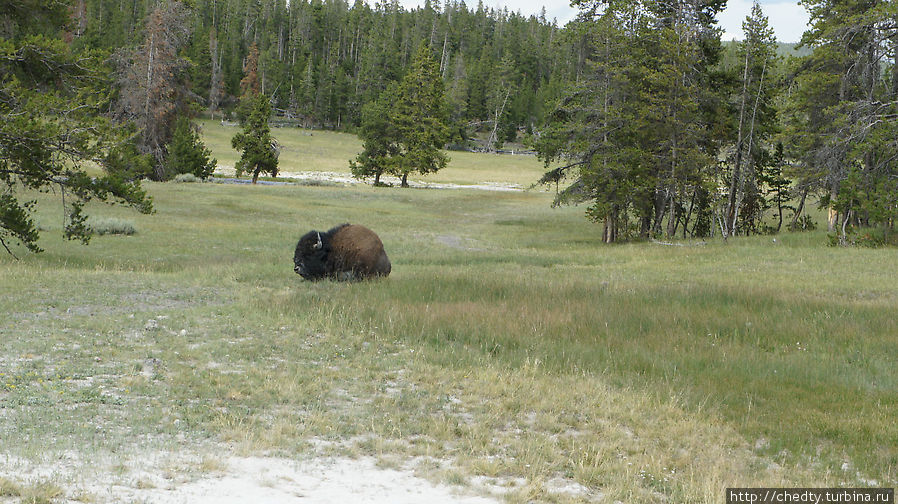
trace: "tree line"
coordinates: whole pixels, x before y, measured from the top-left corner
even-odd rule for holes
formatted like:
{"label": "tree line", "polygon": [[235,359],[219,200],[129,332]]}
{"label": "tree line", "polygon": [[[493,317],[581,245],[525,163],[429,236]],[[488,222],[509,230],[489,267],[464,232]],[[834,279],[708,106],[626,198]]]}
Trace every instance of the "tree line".
{"label": "tree line", "polygon": [[[427,0],[422,7],[406,10],[396,0],[375,2],[332,0],[188,0],[175,25],[186,36],[178,54],[192,64],[187,75],[190,91],[214,113],[232,110],[238,102],[245,63],[252,46],[257,47],[260,92],[270,97],[275,112],[308,127],[350,129],[360,127],[363,106],[376,100],[390,84],[406,75],[422,41],[430,48],[443,78],[456,140],[461,141],[478,128],[490,134],[492,147],[542,123],[546,101],[558,94],[563,83],[576,73],[579,50],[546,15],[532,16],[482,6],[469,7],[461,0],[447,0],[443,5]],[[167,4],[160,0],[77,0],[72,14],[75,28],[73,35],[75,46],[111,50],[143,44],[151,12]]]}
{"label": "tree line", "polygon": [[818,196],[820,204],[828,210],[833,242],[875,245],[895,240],[893,232],[898,210],[898,82],[895,61],[898,44],[898,5],[886,0],[806,0],[812,22],[801,43],[811,51],[806,57],[784,59],[778,56],[776,41],[758,2],[743,24],[744,40],[726,52],[714,21],[725,0],[579,0],[579,22],[568,27],[584,40],[586,70],[563,94],[536,142],[537,150],[549,169],[541,182],[548,184],[572,181],[558,193],[556,203],[589,202],[588,217],[602,224],[606,243],[629,237],[739,235],[779,231],[785,223],[794,230],[810,225],[805,206],[809,195]]}
{"label": "tree line", "polygon": [[[348,129],[361,135],[365,149],[350,166],[357,177],[406,176],[440,169],[448,161],[440,148],[480,132],[492,149],[523,134],[549,169],[540,182],[559,186],[556,203],[587,202],[587,217],[602,224],[604,241],[656,236],[731,236],[809,227],[806,202],[816,200],[827,209],[834,243],[877,244],[895,240],[894,225],[898,210],[898,71],[898,6],[887,0],[805,0],[812,23],[802,40],[806,56],[781,58],[766,17],[757,2],[743,25],[744,41],[724,47],[715,21],[726,0],[577,0],[579,18],[562,29],[542,15],[528,17],[453,0],[405,11],[395,0],[370,4],[343,0],[77,0],[53,2],[10,0],[0,14],[0,213],[0,245],[17,241],[36,251],[37,229],[31,218],[34,202],[18,199],[20,187],[61,190],[67,236],[85,241],[91,236],[81,209],[91,199],[115,201],[151,212],[152,202],[140,188],[140,178],[167,179],[181,172],[208,177],[215,165],[190,120],[200,110],[236,118],[244,125],[231,144],[242,153],[239,172],[277,174],[277,147],[266,125],[272,112],[308,126]],[[101,166],[104,177],[86,176],[85,164]]]}

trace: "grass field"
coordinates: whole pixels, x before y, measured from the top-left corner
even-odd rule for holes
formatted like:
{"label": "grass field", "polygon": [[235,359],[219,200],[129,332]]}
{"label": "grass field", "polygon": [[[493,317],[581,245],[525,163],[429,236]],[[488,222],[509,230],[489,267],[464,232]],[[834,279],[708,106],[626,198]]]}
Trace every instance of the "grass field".
{"label": "grass field", "polygon": [[[23,477],[21,467],[60,464],[76,467],[107,467],[122,484],[143,485],[131,476],[132,460],[205,446],[226,446],[230,452],[303,458],[323,450],[341,456],[374,456],[388,467],[425,459],[423,476],[465,488],[503,488],[508,502],[722,502],[726,486],[894,486],[898,481],[898,282],[895,250],[826,248],[822,232],[665,246],[647,242],[604,247],[599,228],[587,222],[578,208],[550,209],[551,194],[380,188],[147,183],[158,212],[150,217],[102,204],[89,208],[96,216],[131,221],[137,234],[96,236],[88,248],[61,240],[59,204],[40,194],[44,254],[0,257],[0,455],[0,501],[94,500],[70,473]],[[383,281],[350,284],[302,282],[292,271],[293,246],[302,233],[344,222],[364,223],[379,232],[393,263],[393,274]],[[345,135],[315,132],[311,137],[292,135],[301,152],[321,152],[309,169],[336,170],[358,144]],[[442,176],[448,181],[519,180],[539,166],[519,167],[473,158],[477,164],[458,159]],[[215,450],[189,467],[169,470],[201,473],[217,466]],[[558,481],[578,484],[576,492],[556,492]],[[206,126],[206,139],[230,134]],[[210,142],[222,163],[228,163],[218,141]]]}
{"label": "grass field", "polygon": [[[279,168],[283,172],[317,171],[349,173],[349,161],[354,160],[363,147],[357,136],[338,132],[292,128],[273,128],[272,132],[280,146]],[[450,158],[447,168],[436,173],[423,176],[412,174],[409,178],[434,183],[450,183],[462,185],[469,185],[487,182],[500,182],[530,187],[545,171],[542,165],[534,156],[482,154],[456,151],[447,152]],[[239,158],[239,153],[231,148],[230,140],[239,131],[237,126],[224,126],[218,121],[205,120],[200,122],[204,141],[222,166],[233,167]]]}

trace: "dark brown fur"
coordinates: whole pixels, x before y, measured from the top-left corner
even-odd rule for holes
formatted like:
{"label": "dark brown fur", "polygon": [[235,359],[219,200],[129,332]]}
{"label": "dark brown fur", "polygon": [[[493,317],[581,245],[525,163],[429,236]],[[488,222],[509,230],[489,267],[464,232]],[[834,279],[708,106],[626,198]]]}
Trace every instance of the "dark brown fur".
{"label": "dark brown fur", "polygon": [[303,236],[298,242],[294,256],[295,272],[309,280],[318,280],[324,278],[330,278],[338,280],[359,280],[389,275],[391,271],[391,264],[380,239],[374,232],[364,226],[347,224],[343,224],[324,233],[312,231]]}

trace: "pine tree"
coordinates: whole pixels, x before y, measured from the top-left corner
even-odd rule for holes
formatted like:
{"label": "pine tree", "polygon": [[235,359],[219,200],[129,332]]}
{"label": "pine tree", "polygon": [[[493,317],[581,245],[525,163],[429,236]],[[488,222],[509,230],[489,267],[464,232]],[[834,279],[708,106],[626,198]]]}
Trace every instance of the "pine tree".
{"label": "pine tree", "polygon": [[260,81],[258,73],[259,53],[257,46],[254,42],[249,48],[249,52],[243,64],[244,76],[240,83],[240,89],[241,93],[239,103],[236,109],[236,114],[239,122],[244,123],[252,112],[256,104],[256,98],[260,93]]}
{"label": "pine tree", "polygon": [[232,138],[232,147],[241,152],[241,157],[235,165],[236,172],[238,177],[245,173],[252,173],[252,183],[256,184],[260,175],[266,173],[273,177],[277,177],[278,169],[278,147],[276,142],[271,136],[268,122],[271,114],[271,106],[267,97],[261,93],[245,101],[249,105],[248,114],[242,125],[242,131]]}
{"label": "pine tree", "polygon": [[409,174],[415,172],[425,174],[437,171],[446,166],[448,158],[441,150],[449,139],[448,114],[448,107],[445,100],[445,92],[438,65],[431,55],[430,49],[422,42],[409,71],[400,83],[390,119],[392,124],[396,129],[400,154],[393,170],[401,179],[401,187],[408,187],[407,179]]}
{"label": "pine tree", "polygon": [[811,19],[811,29],[803,36],[803,43],[813,47],[813,54],[802,61],[796,75],[789,111],[790,132],[794,140],[789,143],[789,153],[800,160],[801,184],[824,193],[822,201],[830,208],[829,229],[838,233],[840,242],[849,243],[847,235],[853,228],[865,226],[883,226],[891,230],[898,215],[898,210],[893,206],[887,212],[889,198],[887,189],[898,176],[898,145],[893,141],[898,135],[898,84],[894,70],[890,74],[885,67],[894,66],[898,44],[898,30],[894,2],[879,0],[806,0]]}
{"label": "pine tree", "polygon": [[504,144],[505,139],[508,135],[500,135],[503,126],[511,125],[514,129],[514,123],[509,120],[507,111],[509,107],[509,99],[514,99],[513,94],[517,90],[513,80],[513,71],[514,63],[510,56],[506,55],[492,73],[492,87],[487,99],[487,108],[491,117],[492,127],[487,142],[487,149],[494,152]]}
{"label": "pine tree", "polygon": [[350,162],[350,168],[354,178],[363,179],[373,177],[375,186],[381,185],[381,174],[393,172],[398,162],[400,150],[397,131],[390,119],[390,114],[394,104],[393,99],[397,94],[397,86],[394,82],[382,96],[380,100],[366,104],[362,110],[362,119],[359,135],[363,142],[363,149],[356,159]]}
{"label": "pine tree", "polygon": [[202,102],[208,102],[210,89],[209,85],[213,77],[213,69],[214,61],[211,51],[214,44],[210,37],[210,33],[200,29],[192,33],[190,40],[190,44],[187,51],[190,59],[190,69],[191,91],[197,96],[202,98]]}
{"label": "pine tree", "polygon": [[211,157],[211,152],[203,143],[195,125],[191,124],[188,117],[182,116],[177,121],[172,141],[167,148],[168,154],[166,161],[167,172],[173,176],[180,174],[192,174],[198,178],[205,179],[211,176],[217,164],[217,160]]}
{"label": "pine tree", "polygon": [[638,233],[643,236],[665,232],[670,237],[693,222],[693,233],[706,227],[691,216],[704,216],[719,142],[722,96],[714,75],[719,38],[711,26],[715,9],[720,8],[720,2],[610,1],[580,1],[582,22],[569,35],[579,40],[581,66],[579,81],[571,85],[550,117],[551,123],[536,142],[537,151],[547,166],[559,160],[565,164],[546,173],[541,182],[558,184],[570,174],[575,181],[556,198],[556,204],[589,201],[588,217],[604,223],[603,238],[606,242],[617,241],[633,216],[638,220]]}
{"label": "pine tree", "polygon": [[[96,200],[132,206],[144,214],[152,211],[152,201],[141,188],[139,182],[127,175],[144,171],[150,161],[138,154],[132,140],[133,128],[117,126],[102,116],[110,95],[109,69],[95,52],[78,52],[55,36],[66,25],[68,14],[65,4],[60,2],[27,2],[14,2],[4,13],[4,21],[0,27],[0,187],[0,244],[11,255],[16,244],[24,245],[30,251],[39,252],[39,230],[32,216],[38,205],[36,200],[23,200],[25,187],[59,195],[62,202],[65,237],[87,243],[91,235],[83,208],[88,201]],[[107,172],[101,176],[89,175],[84,167],[99,165]]]}
{"label": "pine tree", "polygon": [[711,136],[719,129],[715,123],[721,117],[712,110],[723,103],[722,89],[712,82],[712,68],[716,66],[719,46],[719,35],[710,25],[713,20],[714,2],[703,3],[682,0],[671,2],[645,2],[652,15],[652,29],[646,35],[648,59],[644,61],[647,87],[645,95],[651,126],[643,135],[651,142],[649,148],[655,159],[654,173],[658,184],[654,192],[654,216],[651,227],[653,233],[674,237],[678,227],[686,222],[691,198],[711,176],[716,166],[717,145],[722,139]]}
{"label": "pine tree", "polygon": [[[745,38],[737,47],[737,54],[741,62],[741,91],[738,95],[738,120],[737,135],[729,180],[724,182],[729,187],[726,205],[720,225],[724,238],[740,231],[739,221],[751,223],[740,230],[746,233],[756,227],[762,216],[758,211],[763,209],[766,203],[761,201],[762,193],[759,183],[764,179],[767,166],[774,158],[766,145],[771,134],[775,132],[777,119],[773,102],[775,89],[774,82],[774,69],[776,62],[776,40],[760,5],[755,0],[751,13],[743,23]],[[781,173],[771,179],[780,183]],[[746,208],[756,210],[740,216]]]}
{"label": "pine tree", "polygon": [[589,201],[588,218],[603,223],[603,241],[611,243],[621,238],[631,211],[642,222],[650,222],[653,215],[653,193],[657,185],[647,135],[650,130],[650,111],[644,110],[646,82],[645,70],[641,63],[647,56],[644,36],[649,30],[649,19],[639,10],[624,2],[610,5],[602,15],[578,26],[579,34],[590,49],[581,82],[570,86],[550,116],[550,124],[542,133],[535,146],[546,167],[561,160],[562,165],[547,172],[540,182],[557,186],[567,177],[573,178],[571,185],[556,196],[555,205]]}
{"label": "pine tree", "polygon": [[[489,112],[485,106],[495,82],[491,74],[505,56],[510,59],[514,82],[521,92],[512,91],[496,137],[507,137],[521,127],[543,119],[542,102],[528,98],[530,92],[536,94],[553,77],[562,82],[573,78],[576,58],[560,28],[536,16],[531,17],[485,8],[471,10],[461,2],[450,1],[441,8],[434,0],[430,8],[408,10],[395,1],[366,2],[362,0],[306,1],[264,0],[191,0],[188,5],[189,46],[178,54],[188,56],[195,65],[192,73],[192,91],[205,99],[208,95],[210,109],[217,115],[219,107],[227,108],[244,93],[239,83],[245,76],[244,65],[252,60],[250,47],[254,42],[259,53],[256,71],[259,91],[269,96],[275,109],[297,114],[307,103],[311,109],[302,113],[310,126],[335,126],[351,129],[360,124],[362,106],[378,98],[388,83],[399,80],[407,73],[418,45],[423,41],[431,47],[448,87],[462,94],[453,96],[452,119],[459,126],[473,126],[494,119],[495,108]],[[154,1],[84,0],[85,10],[80,10],[80,0],[75,1],[73,43],[80,47],[124,48],[143,44],[146,20],[152,9],[173,3]],[[311,99],[300,98],[300,82],[312,73]],[[457,61],[464,61],[463,80],[454,79]],[[203,40],[209,35],[209,58]],[[86,26],[81,37],[76,36],[85,21]]]}

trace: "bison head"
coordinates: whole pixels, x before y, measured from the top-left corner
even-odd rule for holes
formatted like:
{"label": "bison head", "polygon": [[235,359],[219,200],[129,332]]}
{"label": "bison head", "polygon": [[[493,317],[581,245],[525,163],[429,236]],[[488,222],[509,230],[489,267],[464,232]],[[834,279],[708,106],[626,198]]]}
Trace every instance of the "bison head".
{"label": "bison head", "polygon": [[315,280],[320,279],[327,275],[326,263],[330,248],[329,243],[322,239],[322,233],[315,231],[310,231],[301,238],[296,247],[294,257],[294,271],[307,280]]}

